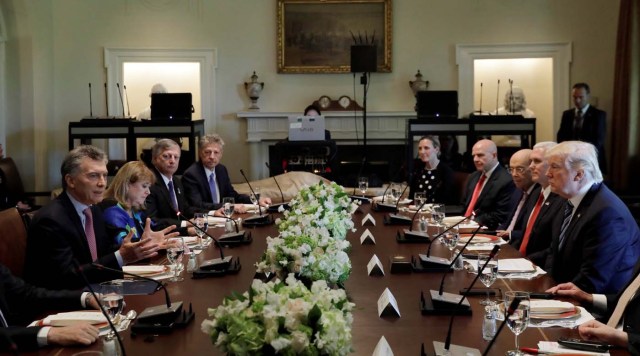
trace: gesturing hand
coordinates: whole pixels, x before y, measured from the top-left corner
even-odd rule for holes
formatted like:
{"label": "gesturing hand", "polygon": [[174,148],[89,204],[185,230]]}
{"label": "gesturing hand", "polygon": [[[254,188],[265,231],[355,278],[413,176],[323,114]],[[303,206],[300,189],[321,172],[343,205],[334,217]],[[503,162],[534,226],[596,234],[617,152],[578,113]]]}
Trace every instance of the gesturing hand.
{"label": "gesturing hand", "polygon": [[132,242],[133,230],[131,230],[124,239],[120,247],[119,251],[123,260],[124,264],[129,264],[144,259],[151,258],[157,256],[157,252],[160,248],[160,245],[148,236],[144,236],[137,242]]}

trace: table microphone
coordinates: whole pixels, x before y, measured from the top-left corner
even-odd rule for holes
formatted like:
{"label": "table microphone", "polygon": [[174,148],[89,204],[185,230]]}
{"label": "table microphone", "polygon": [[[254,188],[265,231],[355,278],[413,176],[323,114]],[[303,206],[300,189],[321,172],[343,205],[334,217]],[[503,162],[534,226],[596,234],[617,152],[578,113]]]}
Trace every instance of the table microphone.
{"label": "table microphone", "polygon": [[[74,258],[72,261],[76,274],[80,275],[85,285],[88,289],[90,293],[96,301],[100,302],[100,299],[95,292],[91,286],[79,262]],[[122,352],[122,356],[126,356],[126,352],[121,338],[115,326],[111,320],[105,309],[104,309],[101,304],[100,309],[101,313],[105,316],[110,328],[116,336],[118,343]],[[121,270],[117,272],[122,272]]]}
{"label": "table microphone", "polygon": [[[413,220],[407,216],[401,214],[391,213],[386,215],[384,219],[384,223],[390,225],[412,225]],[[400,203],[401,199],[399,198],[397,203],[395,204],[394,211],[398,212],[398,207]],[[409,186],[408,184],[401,193],[401,197],[403,196]]]}
{"label": "table microphone", "polygon": [[180,211],[175,212],[179,218],[181,218],[208,237],[212,238],[219,250],[220,256],[219,258],[206,261],[201,264],[200,268],[202,269],[209,270],[224,271],[228,270],[230,265],[233,258],[232,256],[224,256],[223,248],[219,240],[214,237],[207,232],[196,225],[192,222],[187,219],[182,215]]}
{"label": "table microphone", "polygon": [[[432,243],[428,247],[426,255],[419,255],[420,262],[428,269],[433,268],[437,269],[434,271],[442,271],[443,268],[449,269],[450,261],[444,258],[440,257],[431,257],[430,254],[432,246],[434,241],[452,229],[475,215],[475,211],[470,214],[471,215],[465,216],[462,219],[438,234],[431,239]],[[470,241],[473,237],[468,240]]]}
{"label": "table microphone", "polygon": [[498,328],[495,334],[487,346],[482,355],[482,356],[486,356],[497,338],[501,331],[504,327],[506,323],[509,318],[517,309],[521,301],[519,298],[515,298],[511,303],[507,310],[505,318]]}
{"label": "table microphone", "polygon": [[[259,200],[257,205],[259,212],[259,216],[255,216],[244,219],[246,223],[265,225],[272,223],[271,216],[268,214],[263,215],[260,204]],[[248,186],[251,192],[254,196],[258,197],[255,193],[255,192],[251,186],[249,181],[246,176],[242,168],[240,171]]]}
{"label": "table microphone", "polygon": [[106,116],[108,119],[109,115],[109,108],[108,101],[107,88],[107,84],[105,81],[104,86],[105,103],[106,109]]}
{"label": "table microphone", "polygon": [[[500,245],[495,245],[489,256],[491,257],[479,268],[478,273],[472,282],[467,290],[473,286],[479,277],[491,258],[495,257],[500,248]],[[451,344],[452,331],[453,321],[456,315],[454,312],[451,316],[448,330],[447,335],[445,340],[444,349],[445,351],[449,351]],[[458,302],[456,306],[459,307],[466,298],[467,293],[463,293]],[[442,283],[441,285],[440,293],[442,293]]]}
{"label": "table microphone", "polygon": [[397,204],[386,204],[384,203],[387,191],[391,185],[390,183],[384,191],[382,201],[377,203],[374,208],[378,211],[389,211],[396,212],[398,211],[400,202],[402,197],[410,185],[406,185],[402,192],[401,191],[400,197],[396,203]]}
{"label": "table microphone", "polygon": [[167,325],[174,322],[177,316],[181,313],[183,305],[183,301],[173,302],[172,304],[168,291],[163,283],[154,279],[121,270],[114,269],[97,263],[92,263],[92,266],[96,267],[97,269],[115,272],[120,272],[125,275],[131,276],[139,279],[153,282],[158,286],[155,290],[162,289],[165,295],[165,304],[146,308],[145,310],[138,315],[137,319],[142,322],[155,324],[156,323]]}
{"label": "table microphone", "polygon": [[[434,257],[430,256],[431,249],[433,245],[434,238],[431,243],[427,250],[427,256],[419,254],[419,259],[422,266],[422,270],[426,272],[448,272],[452,271],[452,267],[456,262],[456,260],[462,256],[462,253],[474,238],[481,227],[479,226],[472,234],[468,240],[463,246],[458,254],[456,254],[455,258],[450,261],[444,258],[440,257]],[[444,280],[444,275],[443,277],[440,289],[438,294],[442,294],[442,288]]]}
{"label": "table microphone", "polygon": [[122,108],[123,112],[123,119],[126,115],[125,114],[124,99],[123,101],[122,91],[121,91],[119,83],[116,83]]}
{"label": "table microphone", "polygon": [[[274,181],[281,195],[282,203],[278,204],[273,204],[271,205],[267,208],[269,212],[274,212],[278,211],[279,206],[282,206],[284,210],[288,210],[291,208],[290,207],[286,201],[285,201],[283,192],[275,176],[273,176]],[[265,162],[266,167],[270,170],[270,166],[268,162]],[[275,211],[271,210],[274,209]]]}
{"label": "table microphone", "polygon": [[414,222],[418,214],[421,210],[423,206],[427,203],[426,198],[418,208],[417,206],[417,210],[414,214],[411,220],[411,225],[409,229],[403,229],[403,231],[397,233],[405,239],[409,240],[410,239],[414,239],[431,241],[427,232],[427,231],[412,231],[413,226],[413,222]]}

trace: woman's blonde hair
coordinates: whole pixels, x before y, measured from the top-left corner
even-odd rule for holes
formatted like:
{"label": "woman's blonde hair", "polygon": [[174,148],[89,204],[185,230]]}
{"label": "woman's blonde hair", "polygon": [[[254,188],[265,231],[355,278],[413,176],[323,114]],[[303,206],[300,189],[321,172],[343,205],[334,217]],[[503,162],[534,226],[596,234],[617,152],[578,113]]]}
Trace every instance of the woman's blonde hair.
{"label": "woman's blonde hair", "polygon": [[[105,197],[114,199],[126,210],[132,209],[127,202],[127,196],[129,188],[129,185],[141,181],[149,182],[150,184],[154,184],[156,179],[154,173],[141,161],[130,161],[122,166],[105,192]],[[138,209],[147,209],[144,204]]]}

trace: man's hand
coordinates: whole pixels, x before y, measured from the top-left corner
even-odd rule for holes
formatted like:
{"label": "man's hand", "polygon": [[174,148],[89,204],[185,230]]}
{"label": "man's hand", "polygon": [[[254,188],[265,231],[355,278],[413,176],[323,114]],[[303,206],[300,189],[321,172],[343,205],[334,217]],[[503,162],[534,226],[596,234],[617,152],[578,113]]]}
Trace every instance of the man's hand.
{"label": "man's hand", "polygon": [[158,231],[153,231],[150,226],[151,222],[151,218],[147,218],[145,223],[145,227],[141,239],[149,238],[153,242],[159,245],[161,249],[166,249],[168,238],[176,237],[180,234],[177,232],[170,232],[176,229],[176,225],[172,225],[162,230]]}
{"label": "man's hand", "polygon": [[47,343],[50,345],[54,345],[67,346],[80,344],[83,345],[90,345],[99,339],[99,329],[92,325],[87,323],[80,323],[74,325],[62,327],[51,327],[47,335]]}
{"label": "man's hand", "polygon": [[505,230],[497,230],[495,235],[501,238],[506,241],[509,241],[510,239],[510,232]]}
{"label": "man's hand", "polygon": [[573,299],[582,303],[589,304],[593,304],[593,298],[592,294],[587,293],[583,291],[571,282],[556,285],[545,292],[550,293],[558,296],[569,297]]}
{"label": "man's hand", "polygon": [[137,242],[132,242],[131,239],[133,235],[133,231],[130,231],[128,235],[124,238],[119,250],[124,263],[127,264],[135,262],[140,260],[154,257],[158,255],[158,250],[160,249],[160,245],[152,240],[150,237],[143,237]]}
{"label": "man's hand", "polygon": [[268,197],[261,197],[259,200],[259,204],[262,206],[268,206],[272,204],[272,202],[270,198]]}
{"label": "man's hand", "polygon": [[597,341],[626,348],[628,345],[628,335],[626,332],[608,326],[596,320],[591,320],[579,326],[580,337],[587,340]]}
{"label": "man's hand", "polygon": [[234,212],[241,214],[243,214],[247,212],[247,209],[246,209],[244,204],[234,204]]}

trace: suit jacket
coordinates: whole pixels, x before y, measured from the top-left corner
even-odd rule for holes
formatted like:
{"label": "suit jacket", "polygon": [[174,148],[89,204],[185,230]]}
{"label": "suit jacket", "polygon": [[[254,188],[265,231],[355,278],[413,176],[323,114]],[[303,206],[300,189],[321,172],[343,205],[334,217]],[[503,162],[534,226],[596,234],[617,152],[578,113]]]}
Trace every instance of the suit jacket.
{"label": "suit jacket", "polygon": [[576,209],[567,230],[563,247],[559,250],[559,233],[553,237],[551,252],[551,266],[550,273],[557,283],[572,282],[586,292],[605,294],[618,293],[631,278],[634,266],[640,257],[640,232],[637,224],[627,208],[621,200],[602,183],[594,183]]}
{"label": "suit jacket", "polygon": [[[42,313],[48,310],[70,310],[82,308],[80,300],[82,292],[78,291],[54,291],[35,287],[12,275],[10,271],[4,265],[0,265],[0,310],[10,326],[4,330],[17,345],[20,351],[37,348],[37,333],[42,327],[22,327],[17,325],[25,325]],[[0,350],[8,349],[2,340]]]}
{"label": "suit jacket", "polygon": [[[491,230],[495,230],[499,224],[506,220],[512,208],[512,196],[515,186],[509,173],[500,165],[498,165],[488,180],[479,196],[475,206],[476,216],[475,220],[486,226]],[[465,195],[462,202],[466,210],[472,198],[474,189],[482,173],[479,171],[475,171],[470,176],[465,189]]]}
{"label": "suit jacket", "polygon": [[[536,183],[524,203],[518,215],[513,229],[511,233],[510,243],[515,247],[516,245],[519,247],[525,232],[528,220],[540,194],[541,186]],[[518,188],[520,198],[515,201],[513,208],[506,220],[498,226],[498,230],[503,230],[507,229],[513,218],[517,209],[517,206],[524,192]]]}
{"label": "suit jacket", "polygon": [[[636,292],[625,308],[623,315],[623,331],[627,332],[628,336],[628,350],[632,355],[636,355],[640,354],[640,293]],[[607,321],[613,312],[623,292],[628,286],[637,276],[640,271],[640,260],[635,266],[633,275],[628,284],[617,294],[607,294],[607,313],[603,322]]]}
{"label": "suit jacket", "polygon": [[[176,225],[181,235],[187,235],[187,227],[180,228],[181,222],[172,206],[171,200],[167,186],[165,185],[161,175],[154,167],[152,170],[156,176],[156,183],[150,187],[150,193],[146,200],[146,212],[149,217],[154,220],[158,229],[162,229],[172,225]],[[173,183],[179,210],[187,219],[191,219],[196,212],[204,212],[207,210],[194,208],[188,203],[185,195],[185,191],[180,178],[174,175],[172,179]]]}
{"label": "suit jacket", "polygon": [[[221,203],[214,204],[205,170],[201,162],[195,162],[183,173],[182,180],[185,190],[187,200],[192,206],[209,210],[216,210],[221,207]],[[251,203],[249,196],[237,193],[231,183],[226,167],[219,163],[215,168],[216,183],[219,190],[219,197],[221,202],[223,197],[233,197],[236,203]]]}
{"label": "suit jacket", "polygon": [[[49,204],[38,211],[33,218],[28,234],[25,261],[25,280],[35,285],[52,289],[77,289],[85,286],[84,280],[76,271],[74,260],[78,262],[87,278],[91,283],[95,283],[122,277],[121,274],[105,271],[101,271],[92,266],[92,259],[81,220],[66,192],[64,192]],[[96,262],[111,268],[121,269],[114,253],[118,248],[107,235],[101,210],[95,206],[91,206],[98,256]]]}
{"label": "suit jacket", "polygon": [[606,112],[598,109],[590,105],[586,112],[584,113],[582,130],[575,136],[574,131],[575,108],[564,111],[562,116],[561,123],[557,136],[557,143],[572,140],[577,140],[591,143],[595,146],[598,152],[598,159],[601,171],[606,174],[607,170],[606,168],[605,149],[606,125]]}
{"label": "suit jacket", "polygon": [[[533,225],[527,246],[525,256],[531,260],[535,264],[544,268],[551,248],[552,237],[559,234],[561,225],[564,206],[566,200],[554,193],[551,192],[541,207],[537,218]],[[513,246],[519,250],[522,241]]]}

